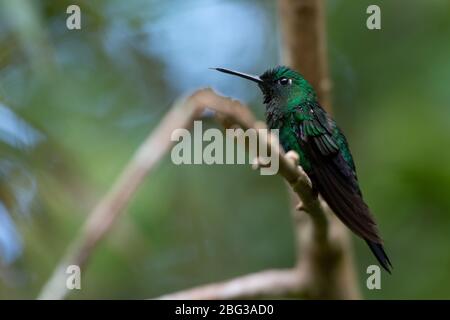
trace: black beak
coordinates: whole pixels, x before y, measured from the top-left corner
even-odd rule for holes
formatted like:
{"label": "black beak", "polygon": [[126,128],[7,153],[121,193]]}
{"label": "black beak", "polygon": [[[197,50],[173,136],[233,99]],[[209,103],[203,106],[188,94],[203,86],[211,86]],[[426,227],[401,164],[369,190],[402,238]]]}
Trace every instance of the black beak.
{"label": "black beak", "polygon": [[259,84],[263,83],[263,82],[259,76],[256,76],[243,73],[227,69],[221,68],[209,68],[211,69],[237,76],[255,82]]}

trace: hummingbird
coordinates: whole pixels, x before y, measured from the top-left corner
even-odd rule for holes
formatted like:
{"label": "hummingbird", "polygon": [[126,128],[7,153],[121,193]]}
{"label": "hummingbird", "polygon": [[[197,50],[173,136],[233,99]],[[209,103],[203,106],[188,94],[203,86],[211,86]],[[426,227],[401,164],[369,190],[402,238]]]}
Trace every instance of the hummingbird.
{"label": "hummingbird", "polygon": [[383,268],[391,274],[392,265],[384,249],[382,240],[375,220],[363,198],[359,185],[354,162],[345,135],[332,118],[320,105],[315,91],[308,81],[299,73],[285,66],[278,66],[265,72],[261,76],[257,76],[222,68],[211,68],[218,71],[236,76],[255,82],[262,92],[264,100],[266,121],[269,129],[278,129],[280,143],[286,152],[292,150],[299,154],[299,162],[311,181],[314,192],[321,195],[339,219],[356,235],[365,240],[374,255]]}

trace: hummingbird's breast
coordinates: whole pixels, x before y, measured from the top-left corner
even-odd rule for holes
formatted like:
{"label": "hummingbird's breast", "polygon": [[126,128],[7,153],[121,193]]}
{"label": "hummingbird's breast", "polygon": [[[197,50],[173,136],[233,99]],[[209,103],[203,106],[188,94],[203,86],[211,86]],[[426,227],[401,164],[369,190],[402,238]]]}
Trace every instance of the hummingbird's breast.
{"label": "hummingbird's breast", "polygon": [[292,113],[280,113],[266,112],[266,119],[269,129],[274,130],[274,129],[278,130],[279,141],[285,152],[293,150],[299,155],[300,164],[307,173],[311,170],[311,163],[309,162],[305,153],[305,146],[302,146],[302,140],[300,137],[300,125]]}

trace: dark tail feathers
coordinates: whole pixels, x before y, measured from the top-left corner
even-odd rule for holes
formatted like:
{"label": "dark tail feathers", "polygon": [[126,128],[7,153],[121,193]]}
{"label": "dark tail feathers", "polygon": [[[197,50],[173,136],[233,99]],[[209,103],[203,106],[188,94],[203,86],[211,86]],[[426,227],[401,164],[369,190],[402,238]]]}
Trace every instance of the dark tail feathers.
{"label": "dark tail feathers", "polygon": [[383,244],[376,243],[369,240],[366,240],[366,242],[378,261],[387,272],[391,274],[392,265],[382,245]]}

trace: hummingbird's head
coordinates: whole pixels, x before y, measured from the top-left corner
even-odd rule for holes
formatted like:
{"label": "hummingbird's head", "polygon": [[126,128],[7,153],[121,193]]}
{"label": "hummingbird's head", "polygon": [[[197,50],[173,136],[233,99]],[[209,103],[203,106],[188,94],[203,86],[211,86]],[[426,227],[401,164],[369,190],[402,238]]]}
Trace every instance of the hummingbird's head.
{"label": "hummingbird's head", "polygon": [[283,107],[295,106],[303,102],[316,100],[316,95],[311,85],[297,72],[285,66],[279,66],[268,70],[260,76],[256,76],[222,68],[214,68],[215,70],[237,76],[257,83],[264,96],[264,104],[274,103]]}

